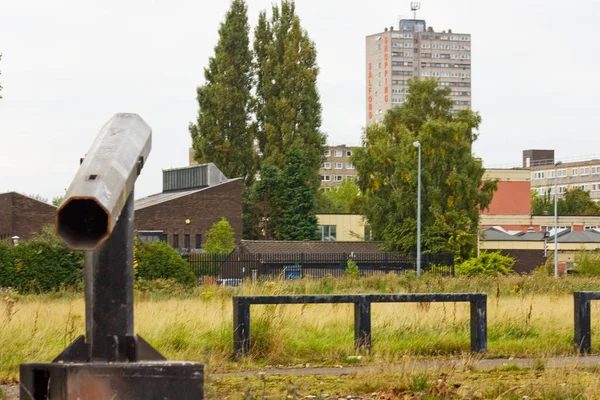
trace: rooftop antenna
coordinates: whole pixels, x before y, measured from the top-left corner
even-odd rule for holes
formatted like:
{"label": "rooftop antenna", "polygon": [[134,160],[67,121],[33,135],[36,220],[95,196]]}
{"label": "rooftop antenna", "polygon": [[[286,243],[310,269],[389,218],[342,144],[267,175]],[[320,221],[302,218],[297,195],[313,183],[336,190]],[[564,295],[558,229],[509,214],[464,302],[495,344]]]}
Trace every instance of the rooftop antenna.
{"label": "rooftop antenna", "polygon": [[410,3],[411,11],[413,11],[414,20],[416,21],[416,11],[420,9],[420,2],[412,2]]}

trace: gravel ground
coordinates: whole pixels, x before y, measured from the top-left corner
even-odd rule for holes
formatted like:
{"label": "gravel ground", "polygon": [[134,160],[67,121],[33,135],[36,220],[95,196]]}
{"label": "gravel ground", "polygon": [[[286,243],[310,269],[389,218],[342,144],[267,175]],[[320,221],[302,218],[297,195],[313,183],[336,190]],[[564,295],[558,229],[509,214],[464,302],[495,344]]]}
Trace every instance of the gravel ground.
{"label": "gravel ground", "polygon": [[18,385],[14,384],[15,385],[0,385],[0,399],[5,400],[18,400],[19,398],[19,389]]}
{"label": "gravel ground", "polygon": [[[404,365],[387,365],[383,366],[361,366],[330,368],[286,368],[257,371],[258,370],[218,374],[210,374],[215,378],[238,377],[250,377],[258,374],[273,375],[291,375],[295,376],[308,375],[326,375],[331,376],[351,374],[370,373],[385,370],[389,372],[407,367]],[[586,367],[600,365],[600,356],[583,356],[581,357],[566,357],[542,358],[547,368],[559,368],[579,366]],[[472,360],[468,363],[475,368],[481,370],[500,368],[507,365],[514,365],[524,368],[529,368],[537,359],[481,359],[479,360]],[[410,363],[413,370],[439,369],[445,367],[455,367],[464,366],[466,360],[418,360]],[[19,400],[19,387],[17,383],[12,385],[0,385],[0,400]]]}

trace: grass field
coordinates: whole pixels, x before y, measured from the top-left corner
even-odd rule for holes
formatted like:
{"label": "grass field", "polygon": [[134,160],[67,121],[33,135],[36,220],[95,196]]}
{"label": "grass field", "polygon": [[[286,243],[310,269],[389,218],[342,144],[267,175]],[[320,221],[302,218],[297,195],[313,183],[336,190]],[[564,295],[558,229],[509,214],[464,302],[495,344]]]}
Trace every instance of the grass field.
{"label": "grass field", "polygon": [[[290,282],[265,282],[233,289],[207,285],[188,290],[164,283],[147,284],[142,291],[136,292],[135,315],[136,331],[170,359],[205,362],[208,373],[260,368],[271,366],[295,366],[299,365],[330,366],[355,364],[397,363],[424,357],[465,357],[469,350],[469,303],[401,304],[374,304],[372,308],[373,328],[373,351],[356,361],[353,343],[353,309],[351,305],[316,305],[252,306],[252,355],[237,361],[232,360],[232,294],[340,293],[488,292],[488,357],[502,358],[519,357],[543,358],[548,356],[573,355],[573,309],[572,290],[600,290],[600,279],[570,277],[557,279],[540,276],[479,279],[394,276],[373,277],[359,281],[348,279]],[[22,362],[51,360],[74,339],[84,332],[84,303],[82,294],[70,291],[41,295],[19,295],[5,290],[0,297],[0,381],[18,378],[18,367]],[[600,353],[598,338],[593,336],[593,353]],[[600,311],[592,305],[593,320],[598,321]]]}
{"label": "grass field", "polygon": [[374,374],[353,374],[338,376],[267,376],[259,375],[248,378],[230,378],[209,380],[205,398],[210,399],[343,399],[352,398],[385,400],[398,399],[506,399],[514,400],[545,399],[597,399],[600,395],[600,376],[596,368],[574,368],[545,370],[542,363],[540,368],[526,370],[510,365],[490,371],[479,371],[470,369],[417,372],[408,369],[396,372],[386,372]]}

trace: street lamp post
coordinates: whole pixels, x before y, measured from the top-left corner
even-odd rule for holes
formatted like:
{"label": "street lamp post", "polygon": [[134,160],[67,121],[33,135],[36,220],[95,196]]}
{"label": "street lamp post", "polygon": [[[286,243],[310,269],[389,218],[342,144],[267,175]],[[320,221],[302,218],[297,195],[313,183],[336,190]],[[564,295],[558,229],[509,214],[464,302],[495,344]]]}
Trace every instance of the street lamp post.
{"label": "street lamp post", "polygon": [[417,213],[417,242],[416,265],[416,270],[417,276],[421,276],[421,145],[419,141],[413,142],[413,146],[418,149],[418,190]]}
{"label": "street lamp post", "polygon": [[557,178],[557,167],[562,164],[561,160],[555,163],[554,174],[554,232],[554,276],[558,278],[558,231],[557,233],[558,225],[558,206],[557,208],[558,201]]}

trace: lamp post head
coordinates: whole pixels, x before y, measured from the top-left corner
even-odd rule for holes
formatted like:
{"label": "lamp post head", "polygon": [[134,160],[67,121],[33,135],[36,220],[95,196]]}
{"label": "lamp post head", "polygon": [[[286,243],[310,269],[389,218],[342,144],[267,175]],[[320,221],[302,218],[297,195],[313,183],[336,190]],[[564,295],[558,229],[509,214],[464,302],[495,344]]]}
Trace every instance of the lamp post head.
{"label": "lamp post head", "polygon": [[19,244],[20,237],[16,235],[12,237],[11,238],[12,241],[15,247],[16,246]]}
{"label": "lamp post head", "polygon": [[556,168],[557,167],[559,166],[562,165],[562,161],[559,161],[554,164]]}
{"label": "lamp post head", "polygon": [[419,141],[415,141],[414,140],[413,145],[415,148],[419,148],[420,147],[420,143]]}

